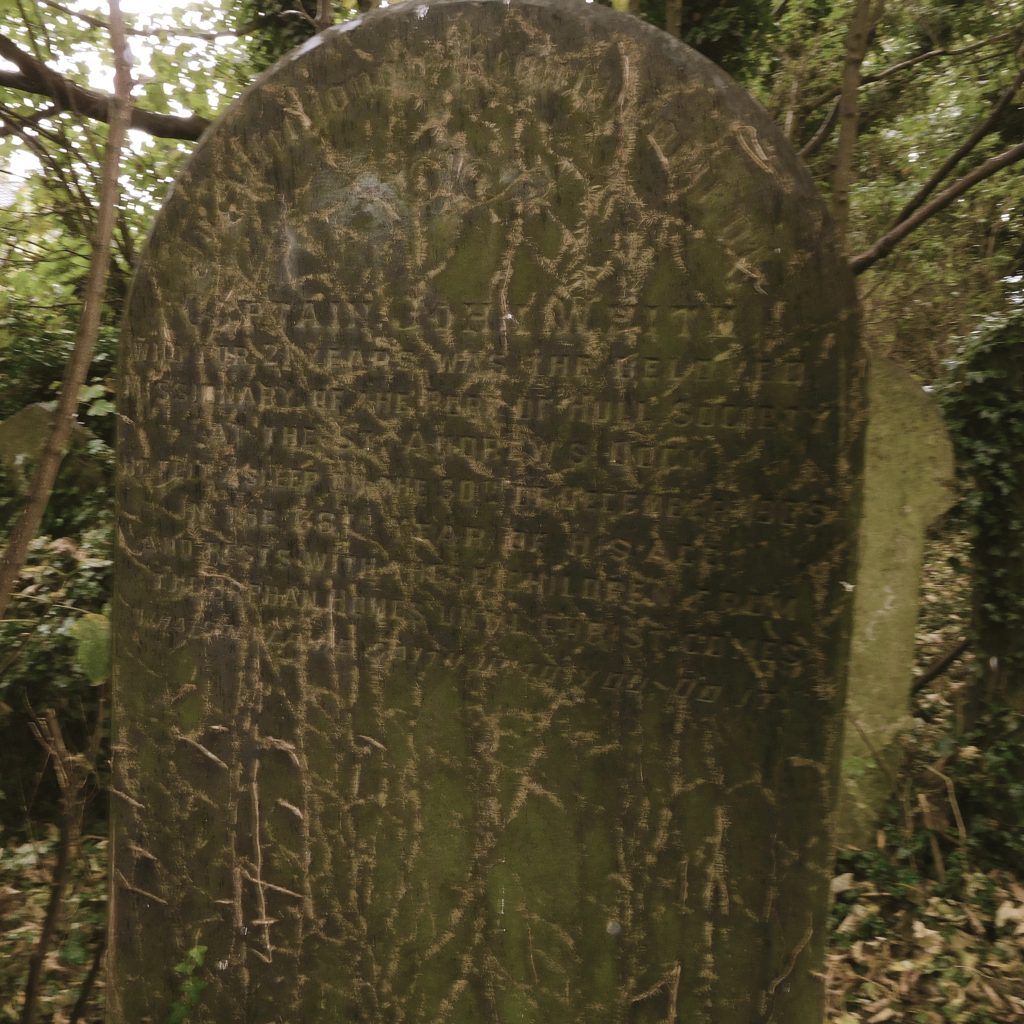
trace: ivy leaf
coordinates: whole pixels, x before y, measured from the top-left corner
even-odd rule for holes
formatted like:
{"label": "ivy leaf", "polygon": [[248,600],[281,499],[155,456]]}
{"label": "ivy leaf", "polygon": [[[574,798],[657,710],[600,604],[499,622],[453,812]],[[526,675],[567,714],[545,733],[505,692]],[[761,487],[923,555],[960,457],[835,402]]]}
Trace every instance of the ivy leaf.
{"label": "ivy leaf", "polygon": [[77,644],[76,657],[76,665],[90,680],[93,685],[100,685],[106,681],[110,673],[110,623],[106,615],[95,613],[87,613],[77,620],[72,628],[71,632]]}
{"label": "ivy leaf", "polygon": [[110,401],[106,399],[99,399],[91,403],[87,411],[89,416],[104,416],[112,414],[115,410],[114,404]]}

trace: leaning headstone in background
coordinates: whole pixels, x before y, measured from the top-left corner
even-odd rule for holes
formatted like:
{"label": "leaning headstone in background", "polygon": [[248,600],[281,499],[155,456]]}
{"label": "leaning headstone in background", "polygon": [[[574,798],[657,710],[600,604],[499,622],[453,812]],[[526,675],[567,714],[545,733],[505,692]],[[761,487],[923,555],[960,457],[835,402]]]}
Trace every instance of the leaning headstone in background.
{"label": "leaning headstone in background", "polygon": [[952,505],[955,460],[940,408],[908,371],[889,359],[872,358],[869,390],[869,421],[866,435],[863,500],[843,760],[843,782],[840,803],[839,842],[862,847],[873,842],[875,823],[901,765],[897,737],[911,725],[910,705],[924,548],[927,529]]}
{"label": "leaning headstone in background", "polygon": [[197,1024],[372,1022],[818,1023],[846,650],[863,397],[852,285],[808,176],[765,114],[710,64],[640,21],[595,6],[518,2],[403,5],[326,34],[261,79],[205,138],[163,211],[134,284],[123,347],[115,655],[116,723],[111,1021],[162,1021],[183,988],[174,967],[205,946]]}
{"label": "leaning headstone in background", "polygon": [[[30,404],[0,422],[0,468],[15,491],[21,494],[28,493],[37,461],[52,430],[56,402]],[[101,478],[101,472],[84,457],[84,449],[92,435],[90,431],[76,422],[73,426],[67,455],[62,467],[64,476],[72,475],[83,487],[95,486]]]}

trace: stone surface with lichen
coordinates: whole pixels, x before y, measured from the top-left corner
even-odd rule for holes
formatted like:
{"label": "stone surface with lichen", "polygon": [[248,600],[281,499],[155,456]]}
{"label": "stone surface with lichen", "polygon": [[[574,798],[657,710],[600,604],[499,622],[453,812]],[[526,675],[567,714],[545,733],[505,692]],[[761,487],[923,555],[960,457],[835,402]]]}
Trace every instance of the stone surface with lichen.
{"label": "stone surface with lichen", "polygon": [[205,992],[192,1017],[201,1024],[332,1022],[810,1024],[820,1019],[822,955],[856,509],[864,382],[852,285],[808,176],[766,115],[718,70],[662,33],[607,9],[535,1],[404,4],[329,31],[262,77],[206,136],[165,205],[133,286],[122,352],[115,658],[114,847],[110,1022],[162,1022],[180,990],[173,968],[193,945],[208,946]]}

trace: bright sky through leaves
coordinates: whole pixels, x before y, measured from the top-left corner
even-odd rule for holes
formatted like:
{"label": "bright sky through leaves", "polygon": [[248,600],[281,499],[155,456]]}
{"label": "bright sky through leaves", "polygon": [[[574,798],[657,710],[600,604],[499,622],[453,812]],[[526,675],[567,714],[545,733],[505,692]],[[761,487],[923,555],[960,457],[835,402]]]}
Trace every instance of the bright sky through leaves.
{"label": "bright sky through leaves", "polygon": [[[219,14],[222,6],[219,2],[199,5],[186,0],[121,0],[121,9],[131,29],[144,31],[151,27],[167,28],[185,21],[192,30],[208,30],[216,27],[213,19]],[[112,63],[108,52],[98,50],[83,57],[89,73],[82,84],[101,92],[113,92]],[[134,58],[133,75],[137,81],[143,81],[154,73],[150,61],[153,46],[161,41],[158,36],[133,35],[128,42]],[[36,158],[21,145],[14,145],[8,153],[7,168],[13,177],[23,180],[40,169]],[[106,20],[109,10],[107,4],[96,0],[67,0],[68,9]],[[139,131],[130,131],[129,136],[129,149],[137,149],[150,143],[147,135]],[[190,112],[175,103],[170,103],[170,112],[186,115]],[[192,6],[191,16],[183,19],[181,9]]]}

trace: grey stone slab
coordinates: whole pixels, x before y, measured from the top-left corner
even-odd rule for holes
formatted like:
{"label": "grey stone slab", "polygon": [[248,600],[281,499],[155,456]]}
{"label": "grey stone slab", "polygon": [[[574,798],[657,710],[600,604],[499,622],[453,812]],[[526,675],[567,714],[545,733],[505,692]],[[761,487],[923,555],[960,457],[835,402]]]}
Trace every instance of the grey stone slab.
{"label": "grey stone slab", "polygon": [[911,726],[911,692],[925,540],[928,528],[950,507],[954,496],[954,460],[952,446],[938,404],[904,368],[889,359],[873,357],[869,390],[869,423],[866,436],[863,502],[844,746],[839,838],[845,845],[864,846],[872,843],[878,815],[891,792],[891,780],[898,775],[902,758],[897,738]]}
{"label": "grey stone slab", "polygon": [[[28,494],[35,467],[53,428],[55,402],[30,404],[0,422],[0,466],[16,492]],[[95,486],[101,475],[97,467],[89,463],[84,450],[93,433],[76,422],[73,426],[63,466],[64,475],[73,474],[78,484],[84,487]]]}
{"label": "grey stone slab", "polygon": [[115,656],[115,801],[111,1021],[161,1021],[181,987],[173,968],[197,944],[208,948],[197,1022],[698,1022],[817,1022],[850,600],[864,381],[852,282],[807,173],[764,113],[716,68],[660,32],[595,4],[458,2],[402,5],[328,32],[257,82],[204,139],[161,214],[134,284],[123,344]]}

